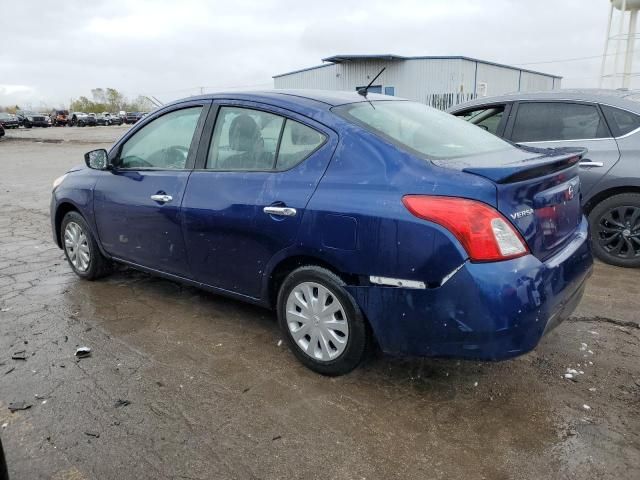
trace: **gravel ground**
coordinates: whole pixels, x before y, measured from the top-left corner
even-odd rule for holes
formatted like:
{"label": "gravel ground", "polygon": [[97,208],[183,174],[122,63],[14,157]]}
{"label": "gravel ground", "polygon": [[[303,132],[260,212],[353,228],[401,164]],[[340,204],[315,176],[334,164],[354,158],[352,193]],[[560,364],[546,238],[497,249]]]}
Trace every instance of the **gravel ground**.
{"label": "gravel ground", "polygon": [[[373,358],[352,374],[338,378],[324,378],[302,368],[283,344],[271,312],[126,269],[93,284],[75,278],[51,239],[48,211],[51,180],[81,162],[84,151],[109,145],[127,129],[123,127],[57,128],[9,131],[0,142],[0,332],[0,430],[12,479],[273,479],[277,478],[384,479],[640,479],[640,272],[597,264],[585,297],[574,316],[547,336],[533,353],[501,363],[458,362],[453,360]],[[73,355],[78,346],[90,346],[93,356],[78,361]],[[32,407],[11,413],[7,406],[22,400]],[[582,372],[574,381],[562,378],[568,367]],[[24,349],[27,360],[13,360],[11,355]]]}

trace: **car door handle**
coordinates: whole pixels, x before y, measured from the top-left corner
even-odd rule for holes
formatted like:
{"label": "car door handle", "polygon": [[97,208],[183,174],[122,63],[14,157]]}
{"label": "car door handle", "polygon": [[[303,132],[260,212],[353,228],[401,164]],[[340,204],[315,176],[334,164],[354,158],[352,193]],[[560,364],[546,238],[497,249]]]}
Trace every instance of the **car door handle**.
{"label": "car door handle", "polygon": [[291,217],[297,215],[297,209],[289,207],[284,207],[268,206],[263,208],[264,213],[271,215]]}
{"label": "car door handle", "polygon": [[579,166],[584,167],[603,167],[605,163],[601,162],[596,162],[588,160],[586,160],[584,161],[579,162]]}
{"label": "car door handle", "polygon": [[151,195],[150,198],[154,201],[162,203],[167,203],[172,201],[172,196],[164,194],[154,194],[156,195]]}

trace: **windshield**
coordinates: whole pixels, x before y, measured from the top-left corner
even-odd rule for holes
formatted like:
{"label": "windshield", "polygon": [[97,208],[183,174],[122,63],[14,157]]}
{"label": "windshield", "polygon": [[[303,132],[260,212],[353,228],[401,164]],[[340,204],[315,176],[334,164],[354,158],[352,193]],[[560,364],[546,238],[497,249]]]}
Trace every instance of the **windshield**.
{"label": "windshield", "polygon": [[333,112],[360,125],[399,146],[429,158],[446,159],[511,149],[515,147],[480,128],[449,114],[419,103],[404,101],[372,101],[344,105],[333,108]]}

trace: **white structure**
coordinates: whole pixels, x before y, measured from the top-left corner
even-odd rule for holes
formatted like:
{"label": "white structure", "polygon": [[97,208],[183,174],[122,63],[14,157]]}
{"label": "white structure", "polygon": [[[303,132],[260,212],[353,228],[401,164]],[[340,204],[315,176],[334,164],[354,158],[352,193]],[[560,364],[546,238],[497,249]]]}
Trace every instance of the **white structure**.
{"label": "white structure", "polygon": [[323,59],[325,64],[274,76],[274,87],[278,88],[343,90],[354,91],[368,84],[384,66],[386,69],[373,85],[369,92],[399,96],[443,109],[480,96],[489,96],[518,91],[531,91],[550,90],[560,88],[561,77],[462,56],[440,57],[427,56],[423,57],[407,57],[390,55],[338,55]]}
{"label": "white structure", "polygon": [[[610,7],[600,78],[600,87],[621,88],[630,88],[633,64],[633,59],[636,41],[636,32],[637,14],[640,7],[640,0],[610,0]],[[610,42],[615,41],[615,53],[610,53]],[[624,57],[623,69],[620,68]],[[617,10],[615,16],[613,10]],[[617,33],[614,32],[617,27]],[[628,15],[628,23],[626,18]]]}

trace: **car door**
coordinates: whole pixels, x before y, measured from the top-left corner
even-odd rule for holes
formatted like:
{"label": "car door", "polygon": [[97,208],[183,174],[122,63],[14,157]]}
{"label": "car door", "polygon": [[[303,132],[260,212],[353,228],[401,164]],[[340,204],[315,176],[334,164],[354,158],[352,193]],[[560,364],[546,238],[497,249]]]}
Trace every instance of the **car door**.
{"label": "car door", "polygon": [[587,199],[589,191],[616,163],[620,157],[618,146],[611,133],[600,108],[597,104],[585,102],[555,101],[523,101],[516,104],[509,123],[506,128],[506,137],[515,143],[542,148],[575,147],[583,147],[588,149],[588,153],[580,163],[580,175],[583,197]]}
{"label": "car door", "polygon": [[189,175],[193,167],[197,147],[209,104],[209,103],[184,103],[159,114],[126,137],[110,151],[110,159],[114,167],[100,176],[95,187],[94,198],[94,210],[99,238],[106,252],[119,259],[164,272],[186,277],[190,276],[182,231],[181,203]]}
{"label": "car door", "polygon": [[488,105],[477,106],[456,112],[455,111],[454,115],[500,137],[504,135],[504,130],[508,120],[511,108],[511,103],[493,103]]}
{"label": "car door", "polygon": [[183,203],[184,233],[189,255],[189,262],[195,278],[205,284],[255,298],[259,298],[263,275],[269,261],[279,252],[294,244],[305,208],[328,164],[337,143],[337,134],[316,122],[279,108],[248,102],[232,101],[215,104],[212,108],[198,155],[198,167],[190,177]]}

